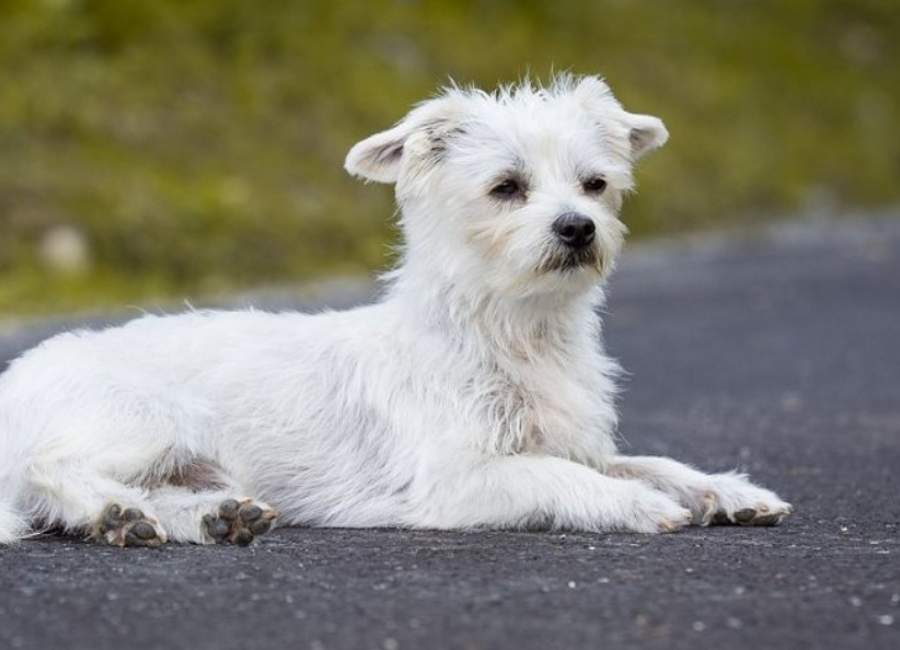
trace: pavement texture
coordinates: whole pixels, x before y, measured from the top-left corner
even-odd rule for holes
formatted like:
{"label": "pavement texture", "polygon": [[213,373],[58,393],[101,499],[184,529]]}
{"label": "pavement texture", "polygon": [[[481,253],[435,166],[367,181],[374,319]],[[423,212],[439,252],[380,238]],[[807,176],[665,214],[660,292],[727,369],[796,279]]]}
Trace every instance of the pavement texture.
{"label": "pavement texture", "polygon": [[[778,528],[698,528],[663,536],[498,532],[448,532],[280,528],[250,548],[171,546],[158,550],[108,548],[48,535],[0,552],[0,648],[234,649],[629,648],[900,649],[900,218],[788,224],[747,236],[674,241],[631,248],[613,279],[606,325],[608,348],[631,372],[622,401],[625,452],[671,455],[712,471],[740,467],[795,505],[796,514]],[[0,337],[0,363],[67,322],[31,326]]]}

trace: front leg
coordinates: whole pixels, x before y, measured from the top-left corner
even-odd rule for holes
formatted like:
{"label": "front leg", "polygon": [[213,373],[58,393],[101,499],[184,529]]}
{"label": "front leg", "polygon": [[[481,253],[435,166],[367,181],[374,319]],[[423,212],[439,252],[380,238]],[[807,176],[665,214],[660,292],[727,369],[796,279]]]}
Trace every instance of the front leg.
{"label": "front leg", "polygon": [[695,524],[777,525],[792,512],[792,506],[782,500],[773,492],[750,482],[745,475],[733,472],[717,474],[705,474],[689,466],[665,457],[616,456],[607,468],[607,474],[614,477],[638,479],[669,495],[691,510]]}
{"label": "front leg", "polygon": [[649,533],[672,532],[690,523],[692,513],[670,497],[642,482],[605,476],[586,466],[562,458],[522,455],[480,459],[457,457],[452,464],[427,475],[430,479],[413,487],[413,506],[407,524],[414,527],[453,529],[481,527],[496,528],[552,528],[602,532],[615,531]]}

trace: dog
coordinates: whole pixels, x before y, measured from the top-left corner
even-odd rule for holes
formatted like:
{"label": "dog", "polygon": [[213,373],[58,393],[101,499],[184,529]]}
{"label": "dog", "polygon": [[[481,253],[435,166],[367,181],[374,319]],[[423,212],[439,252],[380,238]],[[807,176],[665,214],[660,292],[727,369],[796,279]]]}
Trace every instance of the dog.
{"label": "dog", "polygon": [[623,456],[616,450],[616,378],[621,369],[603,350],[597,313],[627,229],[618,217],[623,198],[633,187],[633,163],[667,142],[668,132],[660,118],[625,111],[601,77],[560,75],[544,87],[528,80],[490,93],[454,85],[416,106],[395,126],[353,145],[344,163],[348,173],[368,181],[394,184],[404,242],[401,262],[385,276],[384,296],[372,305],[315,315],[250,311],[194,311],[172,316],[144,316],[117,328],[59,334],[18,358],[0,379],[0,542],[11,543],[32,531],[55,528],[115,546],[157,546],[167,542],[248,544],[278,524],[347,527],[558,529],[659,533],[714,523],[774,526],[791,513],[791,505],[737,473],[706,474],[668,458]]}

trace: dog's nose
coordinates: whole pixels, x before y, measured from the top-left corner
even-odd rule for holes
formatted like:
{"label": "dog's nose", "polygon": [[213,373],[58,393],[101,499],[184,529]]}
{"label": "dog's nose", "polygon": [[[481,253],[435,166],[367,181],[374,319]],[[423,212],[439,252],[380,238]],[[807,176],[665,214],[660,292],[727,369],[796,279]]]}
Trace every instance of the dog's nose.
{"label": "dog's nose", "polygon": [[574,248],[582,248],[588,246],[594,239],[596,227],[593,221],[589,218],[581,214],[574,212],[569,212],[558,217],[552,224],[552,229],[559,239],[567,246]]}

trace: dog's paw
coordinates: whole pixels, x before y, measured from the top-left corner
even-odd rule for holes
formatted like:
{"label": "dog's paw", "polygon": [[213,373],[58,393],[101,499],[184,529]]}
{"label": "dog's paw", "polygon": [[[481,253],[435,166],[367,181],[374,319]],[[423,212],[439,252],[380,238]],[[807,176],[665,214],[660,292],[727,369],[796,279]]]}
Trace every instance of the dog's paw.
{"label": "dog's paw", "polygon": [[217,514],[207,514],[202,518],[204,531],[214,543],[223,544],[235,544],[243,546],[249,545],[255,538],[267,532],[271,529],[277,515],[276,511],[264,504],[250,499],[239,500],[229,499],[220,504]]}
{"label": "dog's paw", "polygon": [[633,499],[625,511],[625,520],[620,529],[630,532],[647,533],[670,533],[678,531],[691,523],[692,519],[692,512],[667,495],[654,489],[640,485],[637,489]]}
{"label": "dog's paw", "polygon": [[166,535],[155,518],[146,516],[142,510],[134,507],[123,508],[119,503],[111,503],[104,509],[93,530],[91,536],[95,540],[112,545],[119,546],[159,547],[168,540]]}
{"label": "dog's paw", "polygon": [[779,524],[793,512],[793,507],[788,503],[780,499],[774,492],[755,485],[739,474],[724,474],[715,476],[713,484],[704,492],[702,510],[698,512],[701,525],[775,526]]}

